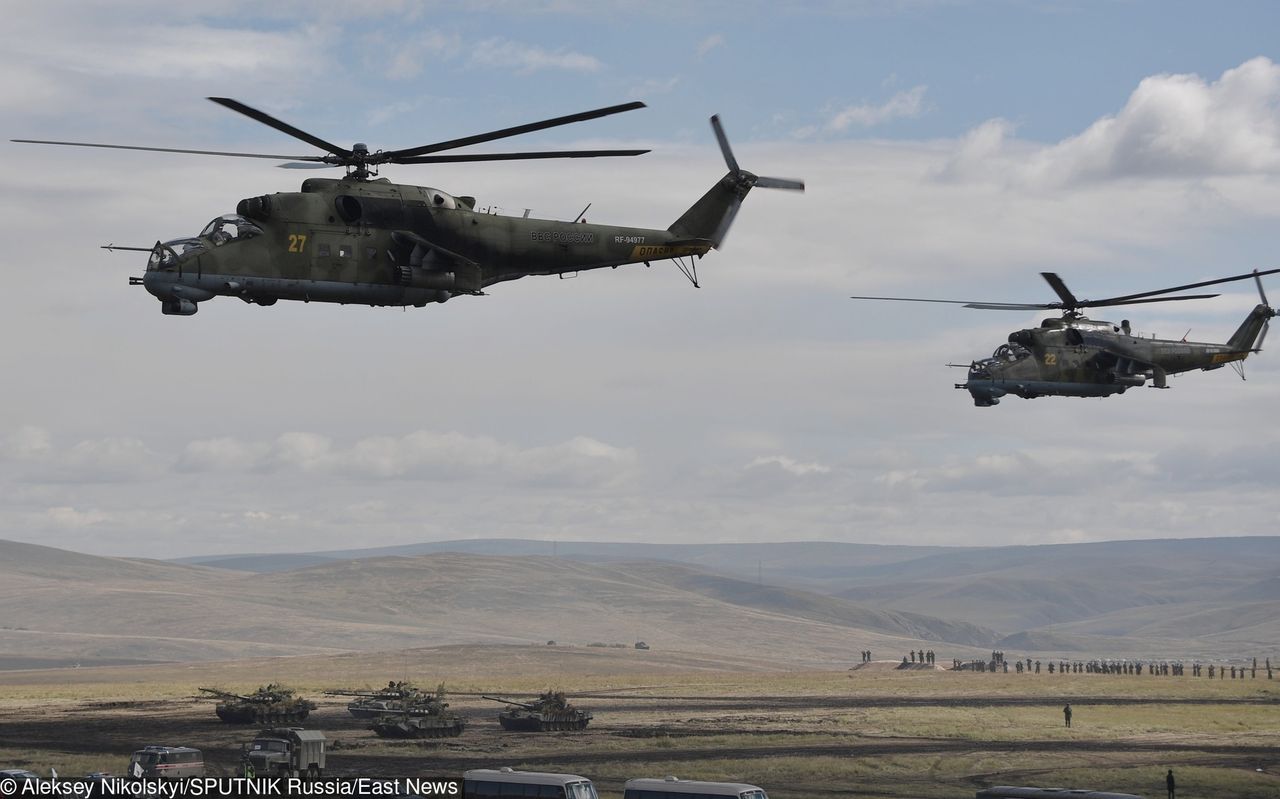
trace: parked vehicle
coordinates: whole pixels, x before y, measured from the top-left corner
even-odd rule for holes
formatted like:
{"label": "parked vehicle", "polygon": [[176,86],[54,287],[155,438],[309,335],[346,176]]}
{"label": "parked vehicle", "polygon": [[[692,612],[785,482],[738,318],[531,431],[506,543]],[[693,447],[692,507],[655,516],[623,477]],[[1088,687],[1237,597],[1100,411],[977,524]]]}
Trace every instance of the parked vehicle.
{"label": "parked vehicle", "polygon": [[593,783],[587,778],[571,774],[519,771],[505,767],[500,769],[481,769],[466,771],[464,775],[463,795],[469,799],[508,799],[515,796],[534,797],[541,799],[599,799]]}
{"label": "parked vehicle", "polygon": [[198,749],[182,746],[175,747],[171,746],[149,745],[132,753],[126,775],[134,779],[151,779],[178,780],[204,777],[205,771],[202,752]]}
{"label": "parked vehicle", "polygon": [[663,779],[641,778],[628,780],[624,786],[624,799],[769,799],[763,788],[749,784],[712,782],[691,780],[681,780],[673,776],[669,776]]}
{"label": "parked vehicle", "polygon": [[316,779],[324,773],[327,740],[322,732],[295,727],[262,730],[243,750],[240,772],[242,776],[271,777],[299,777],[304,775],[310,779]]}
{"label": "parked vehicle", "polygon": [[33,772],[23,769],[0,769],[0,785],[8,785],[7,780],[13,780],[15,784],[15,791],[11,794],[0,788],[0,797],[7,799],[23,795],[23,786],[27,783],[37,783],[44,782],[43,778]]}

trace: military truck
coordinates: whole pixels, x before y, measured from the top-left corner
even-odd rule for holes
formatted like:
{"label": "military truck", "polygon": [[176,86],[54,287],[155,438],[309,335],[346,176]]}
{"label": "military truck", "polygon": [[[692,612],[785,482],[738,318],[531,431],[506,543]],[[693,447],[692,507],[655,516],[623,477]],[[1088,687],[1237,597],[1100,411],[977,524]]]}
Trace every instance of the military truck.
{"label": "military truck", "polygon": [[295,727],[262,730],[250,744],[243,747],[239,774],[243,776],[288,778],[304,776],[311,780],[322,776],[325,767],[326,747],[327,740],[322,732]]}

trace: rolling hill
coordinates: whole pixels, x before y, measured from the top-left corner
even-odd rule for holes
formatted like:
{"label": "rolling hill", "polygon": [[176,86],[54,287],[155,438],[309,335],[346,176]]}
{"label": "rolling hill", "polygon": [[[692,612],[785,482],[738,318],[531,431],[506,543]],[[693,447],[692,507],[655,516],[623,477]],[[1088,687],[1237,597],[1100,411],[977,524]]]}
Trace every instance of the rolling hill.
{"label": "rolling hill", "polygon": [[238,657],[368,651],[469,643],[592,643],[627,646],[641,639],[656,648],[751,658],[768,657],[788,666],[827,667],[846,665],[855,649],[870,648],[895,652],[945,641],[967,652],[995,641],[995,632],[921,616],[862,610],[840,598],[731,580],[674,564],[655,562],[593,564],[571,559],[450,554],[330,561],[280,572],[261,573],[128,559],[98,558],[41,547],[5,544],[0,550],[0,619],[0,660],[10,665],[61,660],[85,664],[130,661],[233,659]]}
{"label": "rolling hill", "polygon": [[1059,657],[1163,657],[1274,656],[1280,635],[1280,538],[1260,537],[988,548],[886,547],[829,543],[687,545],[577,543],[501,540],[443,542],[380,550],[240,556],[179,563],[88,556],[26,544],[0,541],[0,664],[95,663],[361,652],[450,644],[590,644],[628,646],[639,639],[664,649],[743,659],[773,658],[786,667],[830,667],[849,664],[852,652],[866,648],[895,659],[908,649],[933,648],[946,657],[973,658],[994,648]]}

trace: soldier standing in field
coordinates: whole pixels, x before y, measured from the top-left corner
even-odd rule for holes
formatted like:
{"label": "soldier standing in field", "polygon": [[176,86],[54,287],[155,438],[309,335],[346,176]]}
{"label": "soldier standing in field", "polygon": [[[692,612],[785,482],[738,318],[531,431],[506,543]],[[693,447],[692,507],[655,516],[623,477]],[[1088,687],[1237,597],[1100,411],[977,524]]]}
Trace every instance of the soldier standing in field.
{"label": "soldier standing in field", "polygon": [[1166,784],[1168,795],[1168,799],[1175,799],[1175,778],[1172,769],[1169,769],[1166,778]]}
{"label": "soldier standing in field", "polygon": [[1069,728],[1071,727],[1072,713],[1072,709],[1069,703],[1064,706],[1063,711],[1065,727]]}

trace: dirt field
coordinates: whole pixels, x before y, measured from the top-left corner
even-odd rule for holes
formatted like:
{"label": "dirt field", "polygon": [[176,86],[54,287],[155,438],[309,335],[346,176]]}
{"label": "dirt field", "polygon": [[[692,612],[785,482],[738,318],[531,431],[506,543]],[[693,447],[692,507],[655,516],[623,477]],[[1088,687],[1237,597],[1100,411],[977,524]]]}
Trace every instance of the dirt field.
{"label": "dirt field", "polygon": [[[1280,797],[1280,681],[1081,675],[1033,675],[900,671],[885,663],[846,672],[730,671],[681,656],[620,653],[585,660],[581,651],[549,652],[540,648],[486,647],[379,657],[275,659],[232,664],[0,672],[0,765],[73,775],[99,770],[122,773],[130,751],[150,743],[201,747],[215,771],[232,769],[253,730],[219,723],[210,702],[193,699],[198,684],[244,691],[273,679],[300,688],[321,705],[305,726],[324,730],[333,743],[328,772],[341,776],[458,776],[468,768],[507,766],[578,773],[595,780],[604,797],[620,797],[622,783],[630,777],[665,776],[743,781],[765,786],[772,797],[971,797],[977,788],[998,784],[1035,784],[1115,790],[1162,798],[1165,768],[1176,770],[1180,799],[1229,796],[1247,799]],[[462,736],[442,741],[383,741],[345,711],[345,699],[320,695],[324,688],[361,688],[407,677],[428,688],[446,680],[453,708],[470,721]],[[504,733],[495,721],[500,706],[480,699],[480,693],[519,696],[550,686],[564,689],[596,718],[585,732]],[[1074,709],[1072,729],[1063,726],[1062,705],[1069,701]],[[403,659],[389,674],[387,662]]]}

